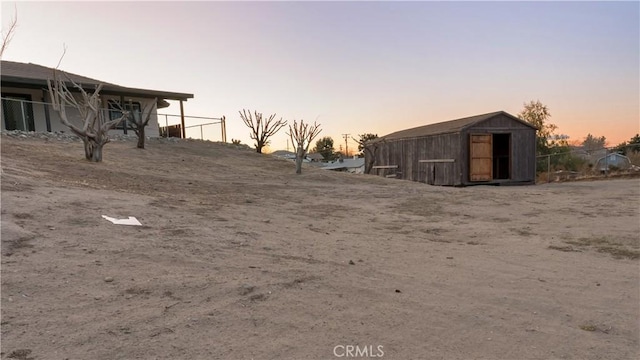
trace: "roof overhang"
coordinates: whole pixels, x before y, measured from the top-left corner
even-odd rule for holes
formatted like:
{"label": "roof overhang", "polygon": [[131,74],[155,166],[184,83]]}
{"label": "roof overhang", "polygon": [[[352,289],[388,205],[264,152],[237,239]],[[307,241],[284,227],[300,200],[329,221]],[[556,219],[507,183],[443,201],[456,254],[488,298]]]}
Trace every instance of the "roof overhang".
{"label": "roof overhang", "polygon": [[[104,84],[101,93],[107,95],[114,95],[131,97],[154,98],[169,100],[186,101],[193,98],[194,94],[171,92],[133,88],[124,87],[111,84]],[[47,80],[1,75],[1,85],[4,87],[12,87],[36,89],[48,89]],[[90,91],[96,88],[99,84],[92,84],[80,83],[84,90]],[[74,88],[72,83],[68,82],[67,85],[72,92]]]}

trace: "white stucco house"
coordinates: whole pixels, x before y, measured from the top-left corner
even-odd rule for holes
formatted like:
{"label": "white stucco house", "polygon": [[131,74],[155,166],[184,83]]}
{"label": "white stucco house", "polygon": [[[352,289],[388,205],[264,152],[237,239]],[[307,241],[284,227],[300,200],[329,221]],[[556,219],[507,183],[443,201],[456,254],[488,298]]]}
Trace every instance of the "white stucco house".
{"label": "white stucco house", "polygon": [[[54,69],[36,64],[15,62],[2,60],[0,65],[2,110],[0,112],[2,119],[1,130],[17,130],[43,132],[69,131],[62,123],[50,104],[47,81],[53,79]],[[153,114],[146,129],[146,136],[159,136],[159,127],[156,110],[169,106],[168,100],[180,101],[180,116],[184,119],[182,102],[195,97],[191,94],[125,87],[75,74],[64,72],[73,82],[80,84],[85,91],[90,93],[100,84],[104,84],[101,91],[102,105],[109,118],[119,118],[118,105],[134,114],[141,111],[143,104],[153,99],[157,99]],[[113,132],[125,133],[132,128],[123,121]],[[74,92],[75,88],[68,82],[67,87]]]}

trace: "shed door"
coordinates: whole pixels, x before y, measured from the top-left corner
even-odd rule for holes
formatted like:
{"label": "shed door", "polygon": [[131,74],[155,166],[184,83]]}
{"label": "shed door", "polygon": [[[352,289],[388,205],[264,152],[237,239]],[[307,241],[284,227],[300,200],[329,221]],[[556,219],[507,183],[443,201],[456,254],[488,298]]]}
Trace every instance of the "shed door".
{"label": "shed door", "polygon": [[470,134],[470,181],[488,181],[492,180],[492,134]]}

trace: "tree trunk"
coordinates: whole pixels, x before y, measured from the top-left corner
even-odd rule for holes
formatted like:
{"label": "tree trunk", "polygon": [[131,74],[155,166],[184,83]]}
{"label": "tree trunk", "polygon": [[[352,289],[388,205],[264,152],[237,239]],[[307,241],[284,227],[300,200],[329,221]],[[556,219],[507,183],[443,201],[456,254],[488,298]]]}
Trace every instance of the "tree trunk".
{"label": "tree trunk", "polygon": [[85,150],[85,155],[86,159],[92,162],[102,162],[102,149],[104,144],[101,144],[89,139],[83,139]]}
{"label": "tree trunk", "polygon": [[302,168],[301,170],[304,154],[304,149],[301,147],[299,147],[296,156],[296,174],[301,174],[302,170]]}
{"label": "tree trunk", "polygon": [[102,149],[104,144],[95,143],[94,145],[93,152],[93,156],[91,160],[93,162],[102,162]]}
{"label": "tree trunk", "polygon": [[145,141],[145,126],[141,127],[136,131],[136,133],[138,137],[137,148],[144,149]]}
{"label": "tree trunk", "polygon": [[374,146],[372,151],[371,148],[365,147],[365,159],[367,159],[367,155],[368,153],[370,159],[365,166],[365,170],[366,174],[371,174],[374,163],[375,164],[376,160],[376,156],[378,148],[378,146]]}
{"label": "tree trunk", "polygon": [[83,138],[84,145],[85,151],[85,157],[86,159],[91,161],[93,157],[93,146],[88,138]]}

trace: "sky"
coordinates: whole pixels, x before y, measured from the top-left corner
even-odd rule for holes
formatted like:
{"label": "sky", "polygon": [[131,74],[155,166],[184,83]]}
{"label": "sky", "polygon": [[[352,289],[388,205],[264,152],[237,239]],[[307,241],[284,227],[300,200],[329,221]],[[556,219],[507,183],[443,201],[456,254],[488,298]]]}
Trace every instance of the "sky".
{"label": "sky", "polygon": [[[238,139],[247,144],[254,144],[238,112],[244,108],[289,121],[319,122],[322,129],[320,136],[332,136],[336,149],[345,145],[343,133],[358,139],[358,134],[374,133],[380,136],[403,129],[502,110],[517,116],[526,101],[539,100],[548,107],[558,134],[568,135],[570,141],[581,141],[588,133],[604,137],[613,146],[640,132],[640,2],[626,2],[238,2],[1,2],[3,30],[17,10],[19,25],[3,59],[55,67],[66,44],[66,51],[60,69],[123,86],[195,94],[184,105],[186,115],[227,118],[227,140]],[[284,128],[272,138],[270,150],[287,149],[288,138]],[[204,126],[205,139],[220,140],[219,126]],[[160,113],[179,114],[179,105],[175,102]],[[348,144],[351,151],[358,145],[351,140]]]}

